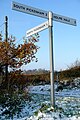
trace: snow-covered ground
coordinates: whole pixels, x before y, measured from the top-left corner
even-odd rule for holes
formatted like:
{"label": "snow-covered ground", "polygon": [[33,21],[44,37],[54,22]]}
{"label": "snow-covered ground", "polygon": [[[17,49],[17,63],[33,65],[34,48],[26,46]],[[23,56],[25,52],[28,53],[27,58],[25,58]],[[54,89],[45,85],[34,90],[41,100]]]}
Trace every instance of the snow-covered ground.
{"label": "snow-covered ground", "polygon": [[[62,91],[56,92],[55,93],[55,101],[56,105],[55,110],[51,107],[50,96],[50,85],[40,85],[36,86],[30,86],[28,87],[30,98],[30,100],[26,102],[24,109],[22,110],[20,115],[18,119],[16,114],[13,119],[14,120],[80,120],[80,89],[75,88],[73,89],[63,89]],[[5,119],[3,116],[2,119],[0,119],[1,120],[13,120],[11,119]],[[55,87],[56,89],[56,86]]]}
{"label": "snow-covered ground", "polygon": [[[33,93],[36,94],[34,93],[39,94],[50,95],[50,87],[52,86],[48,85],[43,85],[45,86],[41,85],[39,86],[30,86],[29,88],[29,92],[31,93]],[[62,91],[56,92],[55,93],[55,94],[58,98],[59,96],[64,97],[80,97],[80,89],[74,89],[76,88],[69,90],[71,89],[65,89],[61,92]],[[56,89],[56,86],[55,87]]]}
{"label": "snow-covered ground", "polygon": [[31,95],[32,100],[26,103],[28,104],[26,106],[23,113],[26,111],[27,111],[27,118],[26,116],[22,119],[22,118],[18,120],[79,120],[80,120],[80,89],[73,89],[69,90],[65,89],[63,91],[55,92],[55,99],[56,107],[54,112],[54,110],[51,106],[50,101],[50,85],[41,85],[37,86],[31,86],[28,88]]}

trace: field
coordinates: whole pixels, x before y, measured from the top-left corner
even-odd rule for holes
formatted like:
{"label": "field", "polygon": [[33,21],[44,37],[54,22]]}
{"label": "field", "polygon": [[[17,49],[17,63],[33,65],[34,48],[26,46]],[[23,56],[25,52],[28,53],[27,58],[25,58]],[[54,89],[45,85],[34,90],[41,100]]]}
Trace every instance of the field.
{"label": "field", "polygon": [[[31,95],[32,100],[28,102],[26,102],[26,104],[25,108],[22,113],[25,117],[22,119],[20,120],[80,120],[80,89],[75,88],[73,89],[64,89],[63,91],[55,92],[55,100],[56,106],[55,110],[51,107],[49,106],[51,106],[50,101],[50,85],[41,85],[39,86],[31,86],[29,87],[29,91]],[[25,113],[26,110],[26,115]],[[26,116],[27,113],[27,118]]]}
{"label": "field", "polygon": [[[50,98],[51,100],[50,95],[50,85],[40,85],[36,86],[29,86],[28,88],[30,99],[28,100],[24,99],[25,102],[21,103],[24,104],[19,106],[24,106],[21,110],[19,114],[18,113],[14,114],[15,115],[11,118],[10,116],[10,118],[5,116],[6,115],[0,116],[0,119],[1,120],[80,120],[80,88],[63,89],[62,91],[61,91],[56,92],[55,90],[55,102],[56,106],[54,110],[51,106]],[[4,108],[4,111],[10,107],[9,105],[7,108]],[[1,109],[0,107],[0,115],[1,115]],[[55,87],[56,89],[56,84]],[[19,107],[17,108],[19,109]]]}

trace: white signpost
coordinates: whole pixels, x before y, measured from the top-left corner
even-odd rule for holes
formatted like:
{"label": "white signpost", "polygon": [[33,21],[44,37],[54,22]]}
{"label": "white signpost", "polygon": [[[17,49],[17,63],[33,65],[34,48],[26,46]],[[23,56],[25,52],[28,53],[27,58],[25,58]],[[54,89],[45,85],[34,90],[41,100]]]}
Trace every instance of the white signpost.
{"label": "white signpost", "polygon": [[40,17],[42,17],[48,19],[48,21],[34,28],[31,28],[33,29],[27,31],[27,36],[29,36],[36,33],[41,31],[49,27],[49,33],[50,47],[50,73],[51,87],[51,103],[54,108],[55,106],[55,101],[54,86],[54,66],[53,51],[53,30],[52,32],[53,28],[52,30],[53,26],[53,20],[59,22],[60,22],[71,25],[76,26],[76,20],[72,18],[67,17],[60,15],[50,12],[49,12],[42,10],[29,6],[21,4],[16,2],[12,2],[12,9],[15,10],[29,14],[34,15]]}
{"label": "white signpost", "polygon": [[49,21],[42,23],[42,24],[35,27],[31,29],[26,32],[26,36],[28,37],[43,30],[44,30],[49,27],[48,22]]}

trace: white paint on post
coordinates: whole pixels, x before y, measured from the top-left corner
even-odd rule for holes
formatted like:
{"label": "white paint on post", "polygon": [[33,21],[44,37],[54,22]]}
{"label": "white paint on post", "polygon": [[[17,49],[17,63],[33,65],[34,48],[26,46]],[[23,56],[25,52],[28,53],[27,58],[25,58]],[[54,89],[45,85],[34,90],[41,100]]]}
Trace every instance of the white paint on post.
{"label": "white paint on post", "polygon": [[53,22],[52,18],[53,20],[52,13],[53,12],[49,12],[49,34],[50,48],[50,73],[51,87],[51,104],[54,108],[55,106],[55,99],[54,86],[54,65],[53,52]]}
{"label": "white paint on post", "polygon": [[34,34],[44,30],[48,28],[49,24],[48,26],[48,22],[49,21],[45,22],[31,29],[26,32],[26,37],[28,37]]}

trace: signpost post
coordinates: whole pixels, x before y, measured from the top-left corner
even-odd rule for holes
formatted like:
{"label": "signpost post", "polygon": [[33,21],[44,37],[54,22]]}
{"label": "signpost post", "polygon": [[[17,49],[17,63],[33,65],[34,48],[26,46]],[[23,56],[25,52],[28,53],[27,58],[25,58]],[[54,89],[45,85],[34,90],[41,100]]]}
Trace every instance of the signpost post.
{"label": "signpost post", "polygon": [[53,28],[52,30],[53,26],[53,19],[52,12],[49,12],[49,44],[50,48],[49,46],[50,52],[50,72],[51,86],[51,103],[54,108],[55,106],[55,101],[54,88],[54,65],[53,52]]}
{"label": "signpost post", "polygon": [[29,6],[21,4],[16,2],[12,2],[12,9],[17,11],[22,12],[33,15],[44,18],[48,19],[48,21],[34,28],[31,28],[33,29],[27,31],[27,37],[31,35],[41,31],[49,27],[49,33],[50,47],[50,72],[51,86],[51,104],[54,108],[55,106],[55,100],[54,85],[54,66],[53,51],[53,20],[59,22],[60,22],[71,25],[76,26],[76,19],[71,18],[60,15],[50,12],[49,12],[42,10]]}

